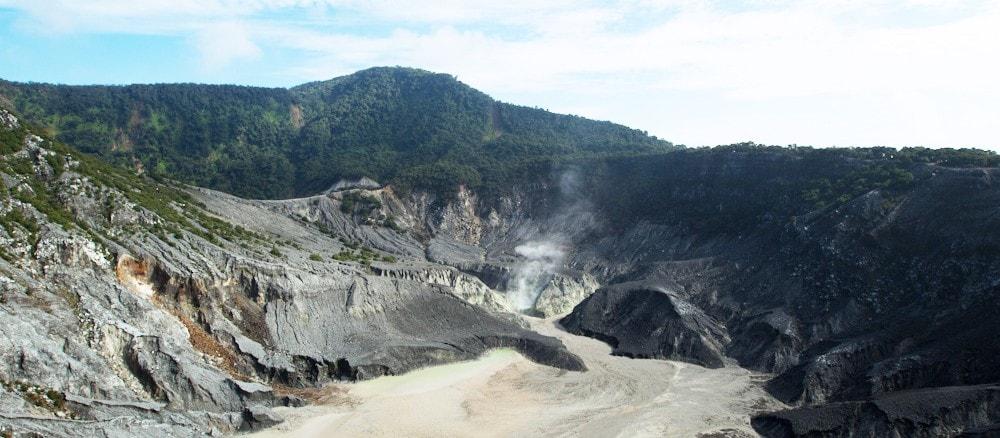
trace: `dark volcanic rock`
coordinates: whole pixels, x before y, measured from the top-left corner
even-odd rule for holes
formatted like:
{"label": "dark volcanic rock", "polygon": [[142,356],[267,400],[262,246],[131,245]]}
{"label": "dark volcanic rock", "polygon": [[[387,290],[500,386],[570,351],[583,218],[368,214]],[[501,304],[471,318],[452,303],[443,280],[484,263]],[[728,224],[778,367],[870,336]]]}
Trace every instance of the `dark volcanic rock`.
{"label": "dark volcanic rock", "polygon": [[[48,436],[179,436],[267,425],[268,415],[247,408],[300,404],[269,385],[308,387],[334,380],[365,379],[478,356],[491,348],[514,348],[537,362],[574,371],[585,366],[558,341],[527,330],[502,293],[514,268],[513,247],[551,231],[545,216],[568,214],[545,194],[555,190],[530,185],[490,200],[462,187],[452,201],[417,192],[400,197],[391,188],[371,185],[297,199],[254,202],[198,188],[165,204],[156,201],[175,189],[59,156],[43,138],[18,131],[20,150],[3,156],[0,189],[0,321],[0,378],[65,400],[65,409],[37,410],[24,391],[0,387],[0,432],[12,427]],[[987,436],[998,433],[996,386],[1000,379],[1000,317],[1000,168],[950,168],[945,160],[892,161],[894,152],[871,150],[869,156],[743,146],[594,161],[580,170],[595,220],[566,247],[565,264],[535,302],[556,315],[591,291],[587,284],[612,284],[584,300],[562,321],[567,330],[607,341],[618,355],[682,360],[719,368],[727,355],[744,367],[777,374],[766,389],[798,409],[759,416],[753,424],[768,436]],[[348,192],[377,200],[378,207],[364,215],[343,207]],[[19,129],[15,118],[0,110],[0,131]],[[84,228],[61,226],[64,212]]]}
{"label": "dark volcanic rock", "polygon": [[255,405],[245,408],[242,414],[244,422],[241,428],[242,431],[260,430],[278,424],[282,422],[281,418],[275,415],[270,409]]}
{"label": "dark volcanic rock", "polygon": [[995,365],[1000,346],[993,339],[1000,326],[1000,319],[995,317],[1000,308],[997,302],[988,299],[975,304],[963,312],[942,312],[919,321],[913,321],[917,315],[926,314],[926,309],[913,310],[913,314],[885,320],[886,328],[847,339],[820,342],[801,353],[801,363],[781,374],[767,384],[768,391],[785,402],[813,404],[841,400],[856,400],[891,392],[917,388],[988,384],[1000,380],[1000,372]]}
{"label": "dark volcanic rock", "polygon": [[635,282],[620,284],[602,288],[579,304],[561,323],[569,332],[599,339],[608,343],[613,347],[613,354],[642,358],[660,358],[691,362],[712,368],[724,366],[722,350],[729,340],[725,330],[720,324],[695,306],[673,293],[650,283]]}
{"label": "dark volcanic rock", "polygon": [[1000,422],[1000,386],[983,386],[947,387],[893,393],[867,401],[838,402],[777,412],[755,417],[751,424],[758,432],[767,437],[880,437],[895,436],[920,437],[957,436],[990,436]]}

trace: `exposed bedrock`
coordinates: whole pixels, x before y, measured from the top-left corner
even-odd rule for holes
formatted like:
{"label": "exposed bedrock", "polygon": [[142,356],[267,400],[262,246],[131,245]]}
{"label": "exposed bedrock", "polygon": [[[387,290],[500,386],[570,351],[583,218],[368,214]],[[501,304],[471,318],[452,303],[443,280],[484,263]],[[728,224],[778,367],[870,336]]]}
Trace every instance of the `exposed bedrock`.
{"label": "exposed bedrock", "polygon": [[[250,427],[238,413],[252,405],[262,412],[269,406],[299,404],[301,400],[276,395],[270,386],[242,379],[205,360],[202,353],[191,347],[195,334],[145,296],[120,288],[104,259],[105,269],[95,272],[81,266],[103,260],[89,258],[86,246],[74,245],[61,234],[53,230],[45,239],[60,239],[64,245],[53,246],[63,260],[75,259],[82,263],[54,263],[45,265],[47,282],[32,283],[31,277],[18,277],[1,288],[5,298],[0,310],[5,325],[0,335],[0,356],[8,358],[0,369],[0,384],[6,393],[0,396],[0,429],[52,437],[95,436],[120,437],[153,434],[185,436],[212,430],[227,431]],[[26,283],[30,289],[20,289]]]}
{"label": "exposed bedrock", "polygon": [[1000,307],[994,300],[973,304],[963,312],[943,312],[933,315],[917,306],[910,314],[884,319],[885,328],[860,335],[819,342],[800,354],[801,362],[770,381],[767,386],[771,393],[786,402],[811,404],[865,398],[892,392],[918,388],[961,385],[975,385],[1000,381],[1000,373],[993,358],[1000,353],[1000,344],[991,340],[1000,328],[1000,321],[996,317]]}
{"label": "exposed bedrock", "polygon": [[372,266],[372,273],[345,272],[338,275],[244,267],[237,268],[229,279],[209,281],[174,277],[159,267],[150,268],[150,282],[158,298],[168,309],[208,338],[201,346],[237,374],[245,374],[264,381],[299,387],[315,385],[334,379],[365,379],[387,374],[398,374],[424,366],[474,358],[491,348],[512,347],[538,362],[571,370],[584,370],[584,365],[557,340],[528,331],[517,317],[504,313],[504,300],[474,277],[440,265],[387,264]]}
{"label": "exposed bedrock", "polygon": [[372,272],[378,276],[440,285],[449,287],[452,292],[464,300],[493,312],[504,318],[512,318],[510,304],[505,295],[490,288],[477,277],[447,266],[429,263],[419,263],[415,264],[376,264],[372,266]]}
{"label": "exposed bedrock", "polygon": [[[87,174],[77,158],[57,156],[45,140],[26,134],[18,152],[6,155],[0,194],[0,320],[0,427],[52,436],[187,435],[267,426],[273,421],[266,407],[304,402],[287,394],[332,380],[365,379],[478,356],[490,348],[513,348],[540,363],[575,371],[586,367],[558,341],[527,330],[504,294],[520,260],[516,247],[562,231],[549,216],[573,216],[578,210],[561,208],[553,181],[517,188],[494,199],[483,199],[464,187],[449,199],[418,192],[401,194],[368,180],[312,197],[271,201],[246,200],[209,190],[165,185],[109,168]],[[797,409],[756,421],[764,429],[823,435],[852,429],[869,434],[989,434],[996,430],[994,385],[1000,381],[1000,317],[1000,214],[1000,170],[907,164],[914,181],[903,188],[876,188],[820,206],[801,208],[802,189],[820,177],[835,183],[872,163],[844,159],[834,168],[801,167],[807,160],[757,149],[699,156],[686,154],[603,161],[583,171],[582,193],[592,197],[584,231],[563,233],[558,262],[545,267],[533,310],[548,316],[574,309],[562,321],[567,330],[608,341],[619,355],[682,360],[712,367],[724,366],[727,356],[746,368],[775,373],[766,389]],[[911,392],[939,402],[935,412],[885,407]],[[803,413],[822,413],[828,425],[807,424]]]}
{"label": "exposed bedrock", "polygon": [[839,402],[787,410],[758,416],[752,419],[753,428],[766,437],[780,438],[803,437],[933,437],[956,436],[994,436],[1000,421],[1000,387],[991,385],[980,386],[942,387],[891,393],[869,400]]}
{"label": "exposed bedrock", "polygon": [[724,367],[724,349],[729,339],[724,327],[702,311],[673,292],[651,283],[625,283],[602,288],[587,298],[559,322],[570,332],[603,340],[613,346],[613,354],[639,358],[656,358],[686,361],[712,368]]}
{"label": "exposed bedrock", "polygon": [[[597,274],[608,284],[640,280],[652,283],[681,297],[724,326],[730,339],[719,351],[745,367],[776,373],[766,388],[785,403],[812,409],[838,403],[859,404],[910,391],[1000,382],[1000,343],[994,341],[1000,326],[1000,306],[995,298],[1000,291],[1000,232],[998,171],[994,169],[950,169],[933,166],[912,169],[919,182],[903,193],[875,189],[834,208],[817,209],[784,225],[767,217],[762,224],[733,233],[692,233],[690,227],[673,224],[684,220],[681,210],[665,209],[661,215],[674,221],[638,222],[611,235],[595,235],[569,258],[575,266]],[[620,310],[612,300],[597,300],[610,294],[604,288],[575,309],[564,323],[568,328],[586,321],[601,321],[590,328],[590,335],[622,344],[624,336],[653,333],[646,318],[615,317]],[[986,423],[967,424],[954,415],[940,417],[939,424],[913,423],[915,435],[989,434],[997,428]],[[746,166],[733,171],[746,180],[768,180],[762,169]],[[872,416],[858,416],[844,430],[877,427]],[[971,398],[961,404],[971,410],[986,409],[986,399]],[[723,206],[735,203],[728,192],[710,192]],[[675,188],[674,197],[696,196],[698,191]],[[687,178],[681,169],[669,175]],[[734,191],[732,196],[755,196]]]}
{"label": "exposed bedrock", "polygon": [[585,272],[569,270],[556,272],[540,292],[532,309],[541,316],[548,317],[566,314],[600,287],[596,279],[591,275]]}

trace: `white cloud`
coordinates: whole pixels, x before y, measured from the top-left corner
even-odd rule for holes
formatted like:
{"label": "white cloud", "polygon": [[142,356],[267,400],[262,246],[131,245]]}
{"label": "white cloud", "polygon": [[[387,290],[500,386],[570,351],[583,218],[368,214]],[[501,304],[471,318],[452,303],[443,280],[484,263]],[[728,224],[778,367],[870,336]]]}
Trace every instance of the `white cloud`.
{"label": "white cloud", "polygon": [[249,29],[241,23],[235,22],[222,22],[209,25],[199,29],[195,37],[195,45],[199,51],[203,67],[210,71],[217,71],[229,65],[235,61],[260,57],[261,49],[252,41]]}
{"label": "white cloud", "polygon": [[698,8],[665,18],[661,23],[639,32],[606,32],[599,26],[571,25],[579,15],[571,14],[555,18],[556,27],[542,29],[536,38],[513,40],[479,31],[461,31],[448,26],[421,33],[402,31],[383,37],[358,37],[310,31],[279,29],[273,39],[320,55],[315,62],[303,64],[307,72],[363,67],[352,62],[416,64],[455,73],[489,87],[514,90],[560,87],[570,89],[582,84],[604,85],[642,79],[631,86],[684,90],[719,90],[732,96],[748,99],[838,93],[862,93],[900,88],[971,91],[993,88],[998,66],[990,57],[1000,53],[999,17],[996,10],[944,24],[914,28],[869,27],[859,28],[840,22],[836,13],[820,13],[804,7],[734,13]]}
{"label": "white cloud", "polygon": [[[76,1],[0,0],[0,5],[24,10],[41,32],[132,33],[172,35],[187,38],[199,52],[207,71],[266,56],[269,51],[300,53],[290,65],[273,65],[290,83],[328,78],[373,65],[410,65],[454,74],[464,81],[507,100],[562,110],[576,109],[589,116],[621,121],[691,145],[752,139],[782,143],[853,144],[976,144],[1000,147],[993,125],[1000,115],[995,102],[1000,95],[1000,6],[996,1],[912,0],[749,0],[742,2],[695,0],[590,2],[513,0],[508,2],[443,0],[424,2],[337,0],[220,0]],[[379,30],[359,31],[358,23],[376,25]]]}

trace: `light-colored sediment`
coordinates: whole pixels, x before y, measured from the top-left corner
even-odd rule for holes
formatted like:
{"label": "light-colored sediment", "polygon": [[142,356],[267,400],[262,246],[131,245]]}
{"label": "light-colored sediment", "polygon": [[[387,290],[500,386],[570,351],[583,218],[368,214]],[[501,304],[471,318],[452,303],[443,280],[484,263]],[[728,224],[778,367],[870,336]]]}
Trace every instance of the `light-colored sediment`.
{"label": "light-colored sediment", "polygon": [[777,403],[759,387],[764,377],[738,367],[713,369],[672,361],[632,359],[610,355],[610,347],[599,341],[569,334],[558,328],[553,320],[532,320],[532,327],[540,333],[559,338],[586,362],[589,371],[582,373],[564,371],[536,364],[509,350],[493,351],[478,360],[423,369],[400,376],[386,377],[354,384],[337,384],[325,389],[332,394],[327,403],[303,408],[278,408],[287,422],[251,436],[262,437],[450,436],[581,436],[585,437],[642,436],[696,437],[700,434],[727,430],[727,436],[755,436],[749,425],[750,414],[757,410],[776,407]]}

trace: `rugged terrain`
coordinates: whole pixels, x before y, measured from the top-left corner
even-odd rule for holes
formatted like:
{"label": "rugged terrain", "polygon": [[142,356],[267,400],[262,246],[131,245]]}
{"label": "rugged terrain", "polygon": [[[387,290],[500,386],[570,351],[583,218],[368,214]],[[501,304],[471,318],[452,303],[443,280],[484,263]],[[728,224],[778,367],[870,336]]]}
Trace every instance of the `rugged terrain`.
{"label": "rugged terrain", "polygon": [[[672,173],[661,187],[678,208],[690,192],[718,201],[717,215],[726,216],[726,208],[745,208],[730,218],[741,225],[685,223],[694,213],[665,209],[659,217],[672,217],[674,224],[639,221],[612,239],[597,236],[592,252],[577,254],[576,264],[608,268],[611,286],[599,290],[562,321],[573,331],[612,341],[620,355],[675,358],[686,354],[687,360],[712,365],[719,354],[736,359],[742,367],[778,374],[766,384],[769,392],[798,410],[762,417],[754,423],[763,434],[779,436],[816,436],[953,435],[962,431],[993,427],[998,422],[989,385],[998,381],[996,358],[1000,345],[991,336],[1000,328],[995,297],[1000,287],[998,189],[995,168],[952,168],[939,165],[911,165],[913,181],[897,189],[872,189],[838,203],[786,219],[773,216],[783,195],[781,185],[793,182],[803,163],[776,155],[733,156],[707,166],[698,164],[698,174],[685,173],[688,163],[672,162]],[[755,211],[742,197],[754,192],[776,194],[774,205]],[[728,179],[748,181],[743,188],[704,190],[706,184],[726,185]],[[673,184],[688,182],[679,192]]]}
{"label": "rugged terrain", "polygon": [[[441,178],[428,166],[418,175],[399,167],[375,172],[366,164],[313,179],[298,174],[286,194],[336,183],[315,195],[281,200],[252,200],[176,182],[151,159],[169,161],[183,144],[168,136],[134,137],[156,123],[139,91],[17,86],[14,105],[29,106],[38,128],[6,111],[0,112],[4,187],[0,311],[4,312],[0,430],[55,435],[193,435],[257,429],[281,420],[271,409],[326,400],[323,384],[400,374],[421,367],[477,358],[493,348],[512,348],[530,360],[539,385],[584,384],[610,362],[635,370],[681,360],[703,375],[750,372],[768,377],[762,389],[777,400],[741,408],[733,427],[770,436],[885,436],[987,434],[1000,428],[996,399],[1000,279],[1000,190],[996,154],[973,150],[780,148],[748,144],[678,151],[631,131],[552,116],[491,120],[489,100],[469,111],[442,77],[380,71],[308,86],[312,109],[299,114],[303,128],[313,121],[331,132],[322,151],[295,148],[304,167],[355,157],[345,134],[376,120],[412,121],[407,106],[414,99],[438,99],[426,115],[440,131],[419,145],[396,142],[410,134],[404,124],[387,124],[379,133],[394,157],[440,149],[433,166],[468,165],[481,178]],[[83,138],[94,126],[76,126],[45,92],[88,106],[105,93],[126,93],[140,116],[120,137],[158,151],[124,167],[114,167],[52,139]],[[481,120],[486,124],[463,133],[492,154],[521,150],[516,167],[461,162],[468,151],[446,131],[450,119]],[[566,331],[606,342],[617,357],[596,359],[593,345],[522,314],[556,318]],[[210,175],[174,174],[236,192],[232,185],[254,182],[219,171]],[[623,154],[609,152],[616,136],[637,141]],[[421,79],[450,92],[414,95]],[[114,162],[134,152],[91,150]],[[265,138],[233,130],[223,142]],[[232,107],[206,107],[211,116],[224,119]],[[348,118],[350,106],[364,106],[366,117]],[[569,395],[601,402],[584,391]],[[652,372],[649,386],[665,384]]]}
{"label": "rugged terrain", "polygon": [[491,348],[512,348],[540,363],[570,370],[583,370],[586,366],[557,340],[528,330],[520,318],[508,312],[506,299],[471,275],[426,260],[422,244],[407,234],[368,225],[340,208],[351,189],[312,198],[278,202],[248,201],[211,191],[175,187],[145,180],[96,162],[32,133],[8,112],[2,112],[5,133],[17,141],[4,156],[4,247],[1,308],[4,314],[2,389],[4,393],[0,427],[7,432],[33,432],[48,436],[224,433],[266,426],[274,421],[266,407],[304,404],[302,390],[334,380],[366,379],[428,365],[474,358]]}

